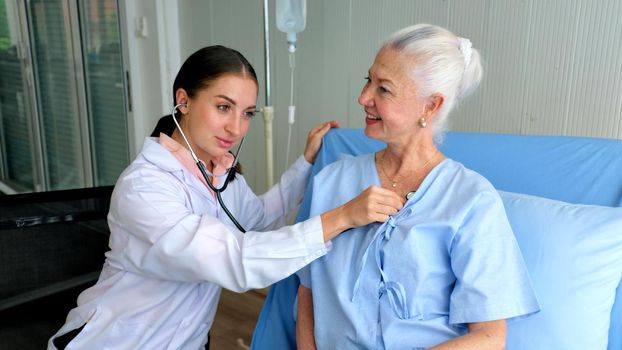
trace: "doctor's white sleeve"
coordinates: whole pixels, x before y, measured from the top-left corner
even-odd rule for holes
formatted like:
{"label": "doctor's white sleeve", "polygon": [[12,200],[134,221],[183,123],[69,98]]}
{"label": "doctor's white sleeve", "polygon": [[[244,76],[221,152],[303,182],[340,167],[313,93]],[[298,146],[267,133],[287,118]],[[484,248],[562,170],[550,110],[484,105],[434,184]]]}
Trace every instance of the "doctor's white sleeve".
{"label": "doctor's white sleeve", "polygon": [[160,176],[152,177],[143,172],[135,180],[117,184],[119,191],[113,197],[109,218],[111,233],[110,245],[112,250],[106,254],[110,265],[135,273],[161,279],[192,282],[208,281],[237,292],[255,288],[262,288],[288,276],[327,252],[323,239],[322,224],[318,216],[301,223],[274,231],[260,232],[251,231],[243,234],[211,215],[197,215],[188,210],[183,188],[172,181],[167,182]]}
{"label": "doctor's white sleeve", "polygon": [[223,197],[228,206],[230,203],[236,207],[236,212],[243,216],[245,223],[241,224],[247,229],[260,230],[258,231],[271,230],[283,225],[285,216],[298,208],[302,201],[303,197],[311,170],[311,165],[301,155],[282,175],[279,182],[262,195],[256,196],[244,181],[243,177],[238,178],[244,182],[244,186],[239,186],[235,188],[240,191],[234,195],[238,198],[246,198],[242,201],[236,201],[232,200],[231,195]]}

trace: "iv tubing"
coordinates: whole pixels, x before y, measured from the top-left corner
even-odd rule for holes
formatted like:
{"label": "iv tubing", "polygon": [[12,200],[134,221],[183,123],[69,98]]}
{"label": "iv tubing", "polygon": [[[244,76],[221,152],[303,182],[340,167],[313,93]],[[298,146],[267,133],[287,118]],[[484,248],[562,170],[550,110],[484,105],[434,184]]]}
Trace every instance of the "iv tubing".
{"label": "iv tubing", "polygon": [[294,92],[295,60],[295,55],[294,51],[289,53],[290,73],[290,101],[288,109],[288,134],[286,151],[285,166],[286,170],[289,163],[289,156],[291,147],[291,143],[292,125],[294,124],[295,120]]}

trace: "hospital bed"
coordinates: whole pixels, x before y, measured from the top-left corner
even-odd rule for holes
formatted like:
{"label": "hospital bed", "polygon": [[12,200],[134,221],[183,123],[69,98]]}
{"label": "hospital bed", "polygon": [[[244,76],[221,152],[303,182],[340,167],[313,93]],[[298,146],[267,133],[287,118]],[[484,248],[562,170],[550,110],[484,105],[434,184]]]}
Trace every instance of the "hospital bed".
{"label": "hospital bed", "polygon": [[[444,154],[487,177],[500,192],[516,237],[522,252],[541,306],[541,312],[532,316],[508,324],[507,349],[597,349],[622,350],[622,207],[622,140],[577,137],[516,135],[449,132],[440,148]],[[294,306],[298,280],[294,275],[271,286],[255,328],[251,349],[295,349]],[[337,129],[327,134],[312,171],[312,175],[344,154],[354,155],[373,152],[383,147],[383,143],[366,138],[361,129]],[[302,220],[308,217],[311,189],[308,188],[297,219]]]}

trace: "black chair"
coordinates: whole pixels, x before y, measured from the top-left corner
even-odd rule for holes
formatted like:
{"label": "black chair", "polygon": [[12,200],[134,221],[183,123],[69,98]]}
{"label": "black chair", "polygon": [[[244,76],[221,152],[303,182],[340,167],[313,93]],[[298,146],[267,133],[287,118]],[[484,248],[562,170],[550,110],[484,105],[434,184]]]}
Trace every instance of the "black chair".
{"label": "black chair", "polygon": [[105,259],[104,254],[108,249],[109,231],[106,219],[109,208],[113,186],[0,196],[0,311],[12,307],[82,285],[96,281]]}

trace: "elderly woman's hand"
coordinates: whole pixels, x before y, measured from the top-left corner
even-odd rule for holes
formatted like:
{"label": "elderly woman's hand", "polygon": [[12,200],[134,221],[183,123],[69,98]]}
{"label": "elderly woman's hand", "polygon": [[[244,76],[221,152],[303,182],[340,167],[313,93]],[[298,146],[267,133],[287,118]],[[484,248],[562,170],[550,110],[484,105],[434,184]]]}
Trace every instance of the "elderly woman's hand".
{"label": "elderly woman's hand", "polygon": [[309,132],[307,142],[304,153],[304,157],[308,162],[312,164],[314,163],[319,149],[321,145],[323,136],[332,128],[337,128],[340,126],[338,121],[332,120],[319,125],[314,128]]}

